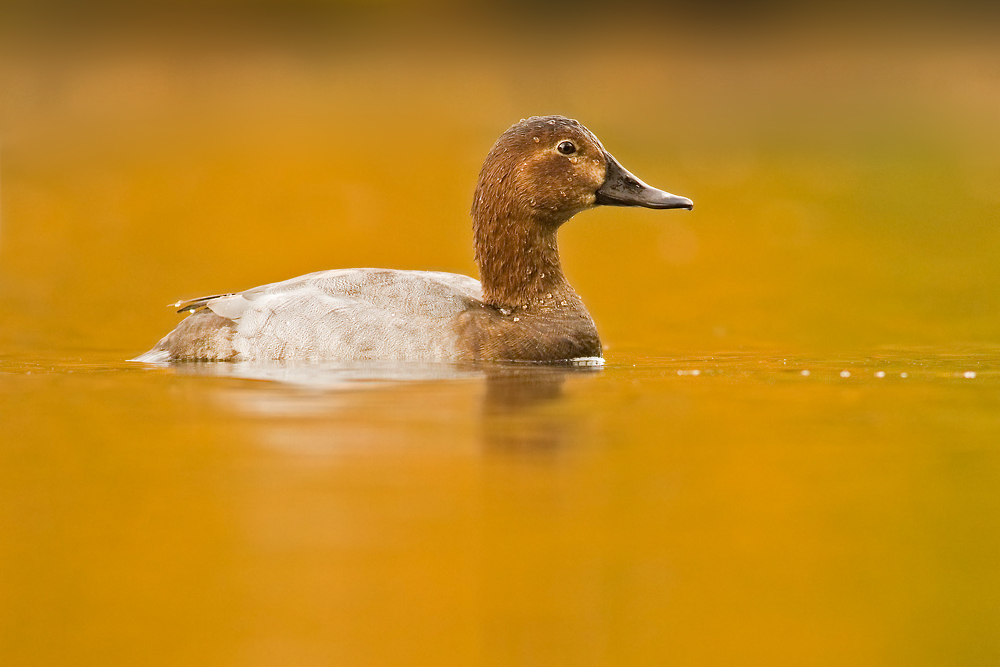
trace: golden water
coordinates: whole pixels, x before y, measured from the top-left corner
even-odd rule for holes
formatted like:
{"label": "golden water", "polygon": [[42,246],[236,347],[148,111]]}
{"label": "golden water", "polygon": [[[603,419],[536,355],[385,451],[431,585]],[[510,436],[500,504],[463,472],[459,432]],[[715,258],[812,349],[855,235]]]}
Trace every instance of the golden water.
{"label": "golden water", "polygon": [[[7,665],[988,665],[1000,660],[1000,239],[997,228],[1000,193],[1000,51],[990,39],[850,43],[789,39],[760,46],[640,31],[607,35],[600,53],[582,47],[560,52],[539,35],[511,51],[497,33],[476,41],[453,32],[340,39],[229,36],[223,40],[92,38],[72,44],[7,40],[0,66],[0,569],[0,663]],[[157,368],[126,363],[179,321],[166,304],[182,298],[243,288],[324,268],[370,266],[474,272],[466,213],[479,162],[501,130],[524,115],[555,112],[579,117],[643,180],[696,200],[694,213],[605,209],[582,214],[561,232],[564,265],[598,323],[607,348],[604,369],[371,365],[272,366],[191,364]]]}

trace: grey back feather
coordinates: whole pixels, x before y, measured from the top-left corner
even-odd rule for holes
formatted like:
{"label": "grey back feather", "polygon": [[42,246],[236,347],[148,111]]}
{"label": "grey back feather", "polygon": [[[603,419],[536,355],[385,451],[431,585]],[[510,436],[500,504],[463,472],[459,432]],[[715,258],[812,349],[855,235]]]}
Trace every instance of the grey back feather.
{"label": "grey back feather", "polygon": [[469,277],[449,273],[376,269],[344,269],[319,272],[237,293],[190,301],[236,323],[231,342],[238,358],[246,360],[282,359],[393,360],[443,360],[459,358],[464,353],[453,323],[462,312],[481,305],[482,290],[479,281]]}

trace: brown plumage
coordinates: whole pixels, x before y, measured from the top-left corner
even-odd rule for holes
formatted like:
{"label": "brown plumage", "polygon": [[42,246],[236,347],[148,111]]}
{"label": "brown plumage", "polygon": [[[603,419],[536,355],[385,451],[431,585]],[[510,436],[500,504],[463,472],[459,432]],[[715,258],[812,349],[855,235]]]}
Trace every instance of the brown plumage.
{"label": "brown plumage", "polygon": [[294,359],[379,359],[455,361],[484,360],[551,361],[601,356],[600,338],[588,311],[563,274],[555,237],[560,226],[578,212],[599,204],[656,208],[692,208],[692,201],[647,186],[621,167],[592,133],[576,121],[559,116],[524,119],[504,132],[486,157],[475,192],[472,209],[475,253],[482,284],[468,277],[444,273],[363,269],[325,271],[239,293],[190,300],[181,305],[193,313],[138,361]]}

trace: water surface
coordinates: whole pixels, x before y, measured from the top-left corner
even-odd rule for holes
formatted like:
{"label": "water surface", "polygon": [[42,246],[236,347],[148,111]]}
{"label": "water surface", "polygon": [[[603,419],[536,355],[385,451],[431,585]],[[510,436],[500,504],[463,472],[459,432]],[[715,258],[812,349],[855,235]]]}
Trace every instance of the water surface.
{"label": "water surface", "polygon": [[119,362],[111,354],[6,356],[0,362],[0,409],[5,433],[0,462],[4,651],[12,665],[117,661],[126,664],[663,664],[898,664],[985,663],[997,655],[1000,449],[1000,357],[997,350],[898,350],[835,358],[767,351],[661,358],[613,354],[603,369],[514,366],[435,368],[379,364],[284,370],[195,363],[162,368]]}

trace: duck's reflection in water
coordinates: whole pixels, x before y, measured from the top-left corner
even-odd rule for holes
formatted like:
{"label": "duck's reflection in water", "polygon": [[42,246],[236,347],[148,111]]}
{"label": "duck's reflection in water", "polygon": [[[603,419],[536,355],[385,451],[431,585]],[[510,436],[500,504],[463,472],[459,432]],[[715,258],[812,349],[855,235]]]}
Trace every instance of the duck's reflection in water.
{"label": "duck's reflection in water", "polygon": [[452,448],[473,445],[497,452],[555,452],[570,444],[583,427],[580,414],[564,405],[566,381],[596,375],[601,366],[578,364],[463,364],[368,362],[338,363],[241,363],[174,363],[164,366],[174,374],[266,381],[213,387],[212,397],[240,415],[252,419],[253,439],[261,438],[267,445],[312,454],[338,454],[348,450],[369,452],[404,447]]}
{"label": "duck's reflection in water", "polygon": [[505,366],[486,369],[485,392],[482,404],[482,442],[488,450],[500,453],[545,453],[556,452],[571,444],[580,425],[570,409],[561,409],[560,403],[564,396],[565,383],[570,375],[593,374],[598,369],[591,367],[551,366],[528,367],[522,366]]}

